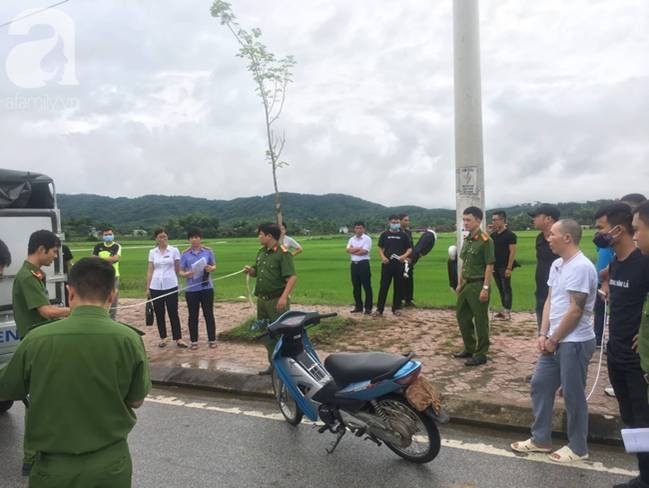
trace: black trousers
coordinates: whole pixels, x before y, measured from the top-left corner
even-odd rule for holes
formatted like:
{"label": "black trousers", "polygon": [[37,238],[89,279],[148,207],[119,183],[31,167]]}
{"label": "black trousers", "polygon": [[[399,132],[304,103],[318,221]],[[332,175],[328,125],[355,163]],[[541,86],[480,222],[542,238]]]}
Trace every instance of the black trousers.
{"label": "black trousers", "polygon": [[494,272],[493,276],[500,295],[501,301],[503,308],[507,310],[511,310],[512,306],[512,297],[511,278],[507,278],[505,275],[506,268],[497,267],[499,268],[494,268]]}
{"label": "black trousers", "polygon": [[404,276],[403,278],[404,264],[399,261],[391,259],[387,264],[382,264],[381,271],[381,277],[379,294],[377,304],[377,311],[381,313],[384,311],[385,304],[391,283],[394,281],[393,293],[392,310],[393,311],[400,309],[403,294]]}
{"label": "black trousers", "polygon": [[[648,391],[648,386],[643,376],[643,372],[639,366],[623,366],[612,364],[608,364],[609,378],[614,389],[623,423],[630,428],[644,428],[649,427],[649,404],[647,395]],[[649,452],[637,453],[640,477],[643,482],[649,483]]]}
{"label": "black trousers", "polygon": [[181,328],[178,310],[178,287],[165,290],[157,290],[151,289],[149,290],[151,298],[154,299],[168,293],[172,293],[168,296],[160,299],[153,302],[154,311],[158,330],[161,339],[165,339],[167,335],[165,315],[165,306],[171,323],[172,336],[173,340],[177,340],[181,339]]}
{"label": "black trousers", "polygon": [[408,303],[413,301],[414,287],[414,266],[410,263],[409,268],[408,278],[404,278],[403,300]]}
{"label": "black trousers", "polygon": [[216,341],[215,322],[213,310],[214,300],[214,291],[211,287],[199,291],[185,292],[185,296],[188,308],[188,325],[191,343],[198,342],[198,322],[199,308],[202,308],[203,316],[205,320],[206,328],[208,337],[208,341],[212,342]]}
{"label": "black trousers", "polygon": [[363,288],[365,295],[365,302],[364,307],[365,311],[369,312],[372,310],[373,300],[373,295],[371,283],[371,279],[370,260],[363,260],[361,261],[352,261],[350,265],[351,279],[353,287],[353,294],[356,310],[362,310],[363,306],[361,288]]}
{"label": "black trousers", "polygon": [[594,308],[594,329],[596,337],[596,342],[599,347],[602,343],[603,336],[605,320],[605,302],[601,297],[599,293],[596,293],[596,300]]}

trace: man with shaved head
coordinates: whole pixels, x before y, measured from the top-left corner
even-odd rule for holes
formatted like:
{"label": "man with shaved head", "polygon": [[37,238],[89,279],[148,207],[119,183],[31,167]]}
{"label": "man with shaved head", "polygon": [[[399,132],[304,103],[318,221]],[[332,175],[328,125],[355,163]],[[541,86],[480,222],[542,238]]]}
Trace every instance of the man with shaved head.
{"label": "man with shaved head", "polygon": [[552,251],[560,257],[552,263],[548,280],[549,294],[544,306],[537,347],[540,354],[531,384],[531,394],[535,419],[531,430],[532,438],[511,444],[512,449],[519,452],[551,452],[552,415],[556,393],[560,386],[563,391],[567,421],[568,444],[548,455],[550,460],[559,463],[568,463],[587,458],[588,410],[585,394],[588,364],[595,349],[595,335],[593,329],[593,310],[597,288],[596,270],[591,261],[580,251],[579,246],[582,231],[580,225],[571,218],[554,223],[550,229],[549,244]]}

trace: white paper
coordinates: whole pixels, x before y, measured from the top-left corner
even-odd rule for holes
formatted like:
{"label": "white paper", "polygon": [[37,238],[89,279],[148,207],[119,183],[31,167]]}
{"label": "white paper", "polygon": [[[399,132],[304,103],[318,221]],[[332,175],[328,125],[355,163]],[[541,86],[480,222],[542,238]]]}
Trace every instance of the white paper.
{"label": "white paper", "polygon": [[207,263],[206,258],[202,257],[194,263],[191,267],[192,275],[193,278],[201,278],[205,267],[207,266]]}
{"label": "white paper", "polygon": [[621,432],[626,451],[629,453],[645,452],[649,452],[649,428],[638,428],[634,429],[622,429]]}

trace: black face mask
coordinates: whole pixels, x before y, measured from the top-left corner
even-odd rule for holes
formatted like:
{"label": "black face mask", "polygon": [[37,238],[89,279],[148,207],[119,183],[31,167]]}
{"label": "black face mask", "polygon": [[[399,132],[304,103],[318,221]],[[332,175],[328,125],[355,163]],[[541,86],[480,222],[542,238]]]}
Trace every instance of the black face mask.
{"label": "black face mask", "polygon": [[599,233],[599,232],[594,235],[593,242],[598,248],[603,248],[603,249],[611,247],[613,240],[613,236],[609,233]]}
{"label": "black face mask", "polygon": [[601,232],[597,232],[593,238],[593,242],[597,247],[605,249],[611,247],[614,240],[614,236],[609,232],[605,233]]}

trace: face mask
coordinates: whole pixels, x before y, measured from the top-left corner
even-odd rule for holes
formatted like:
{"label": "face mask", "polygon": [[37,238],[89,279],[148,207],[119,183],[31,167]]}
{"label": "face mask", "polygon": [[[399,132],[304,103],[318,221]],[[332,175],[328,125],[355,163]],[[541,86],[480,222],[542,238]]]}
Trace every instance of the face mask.
{"label": "face mask", "polygon": [[400,224],[398,223],[390,223],[390,230],[395,231],[401,230],[400,229]]}
{"label": "face mask", "polygon": [[611,233],[601,233],[599,232],[594,235],[593,242],[598,248],[608,248],[612,245],[614,238]]}
{"label": "face mask", "polygon": [[114,238],[114,236],[112,235],[107,235],[103,236],[103,241],[106,242],[113,242]]}

